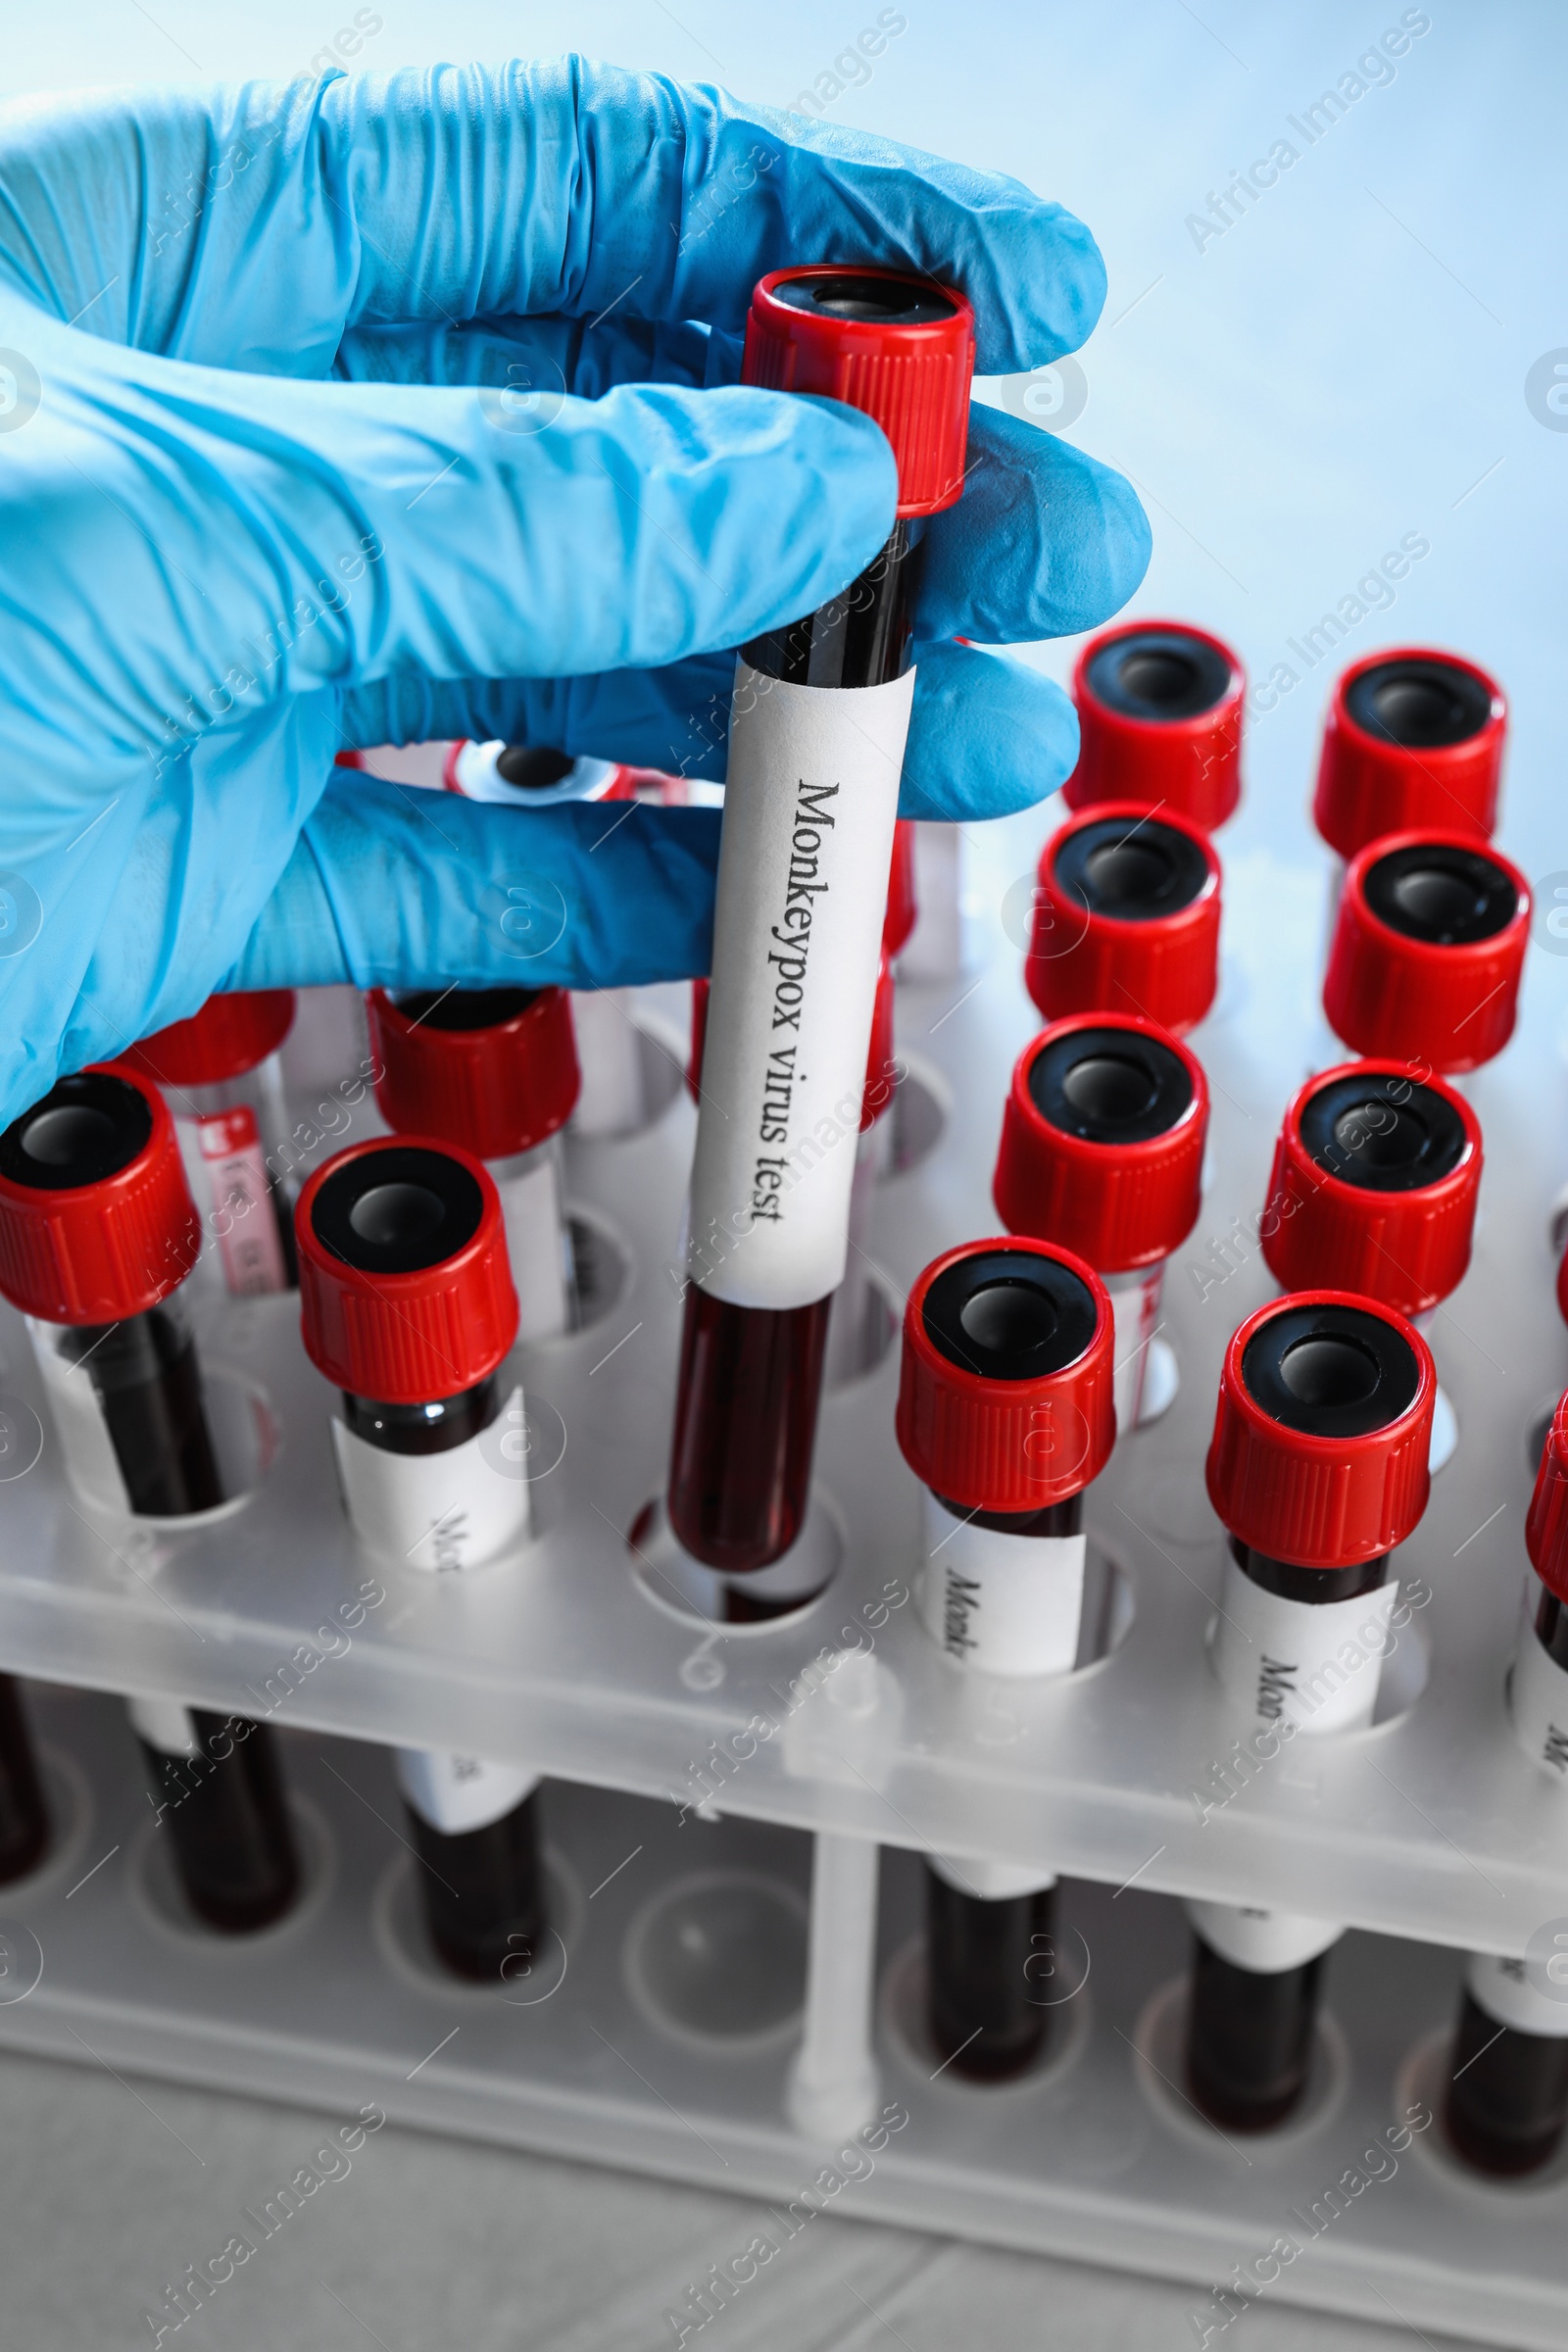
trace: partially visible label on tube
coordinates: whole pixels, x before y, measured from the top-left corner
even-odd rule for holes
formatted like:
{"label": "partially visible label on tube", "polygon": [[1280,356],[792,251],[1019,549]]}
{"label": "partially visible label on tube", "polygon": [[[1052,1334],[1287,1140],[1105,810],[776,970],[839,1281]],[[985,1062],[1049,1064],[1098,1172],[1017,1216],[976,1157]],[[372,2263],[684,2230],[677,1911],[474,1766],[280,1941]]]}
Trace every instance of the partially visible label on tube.
{"label": "partially visible label on tube", "polygon": [[848,1224],[903,759],[914,675],[864,689],[824,689],[771,681],[741,661],[737,666],[718,880],[713,956],[692,1193],[689,1271],[710,1295],[740,1306],[785,1310],[827,1296],[845,1276]]}
{"label": "partially visible label on tube", "polygon": [[512,1275],[519,1309],[517,1338],[525,1343],[561,1334],[567,1326],[567,1296],[557,1163],[554,1149],[549,1145],[490,1166],[500,1194]]}
{"label": "partially visible label on tube", "polygon": [[[391,1563],[428,1571],[461,1570],[479,1565],[522,1542],[528,1531],[529,1496],[523,1450],[512,1465],[505,1446],[486,1446],[489,1430],[448,1450],[430,1455],[403,1455],[372,1446],[333,1418],[332,1433],[347,1512],[362,1542]],[[501,1415],[521,1424],[521,1389],[513,1391]]]}
{"label": "partially visible label on tube", "polygon": [[920,1612],[929,1635],[952,1660],[970,1668],[1010,1678],[1064,1674],[1074,1665],[1078,1647],[1086,1556],[1086,1536],[1032,1537],[980,1528],[952,1514],[928,1492],[925,1515],[927,1556],[920,1585]]}
{"label": "partially visible label on tube", "polygon": [[1390,1622],[1397,1591],[1396,1580],[1352,1599],[1318,1603],[1291,1600],[1263,1591],[1230,1558],[1221,1594],[1211,1655],[1218,1675],[1235,1701],[1264,1723],[1291,1722],[1298,1733],[1319,1735],[1362,1728],[1373,1720],[1384,1658],[1395,1646]]}
{"label": "partially visible label on tube", "polygon": [[1330,1947],[1344,1932],[1342,1926],[1313,1916],[1192,1899],[1185,1905],[1193,1927],[1212,1951],[1237,1966],[1263,1974],[1277,1973],[1305,1963]]}
{"label": "partially visible label on tube", "polygon": [[[1537,1637],[1532,1623],[1527,1620],[1509,1678],[1509,1711],[1517,1740],[1534,1761],[1559,1783],[1568,1783],[1568,1671],[1557,1665]],[[1531,1576],[1532,1596],[1539,1594],[1540,1587]]]}
{"label": "partially visible label on tube", "polygon": [[203,1114],[195,1123],[198,1147],[207,1182],[211,1211],[210,1228],[216,1235],[226,1287],[235,1296],[274,1295],[288,1284],[256,1114],[247,1104],[220,1111]]}
{"label": "partially visible label on tube", "polygon": [[1149,1347],[1157,1326],[1165,1261],[1160,1261],[1150,1268],[1102,1277],[1111,1300],[1113,1319],[1113,1396],[1118,1435],[1137,1426],[1147,1370]]}
{"label": "partially visible label on tube", "polygon": [[449,1836],[482,1828],[507,1816],[538,1784],[539,1775],[520,1767],[493,1763],[450,1752],[399,1749],[396,1760],[397,1779],[402,1796],[430,1827]]}
{"label": "partially visible label on tube", "polygon": [[126,1705],[131,1728],[144,1742],[160,1753],[191,1759],[197,1755],[197,1743],[193,1722],[188,1710],[176,1700],[132,1695],[127,1698]]}
{"label": "partially visible label on tube", "polygon": [[1551,1955],[1542,1964],[1518,1958],[1474,1953],[1467,1962],[1465,1985],[1478,2005],[1498,2026],[1554,2038],[1568,2037],[1568,1953]]}

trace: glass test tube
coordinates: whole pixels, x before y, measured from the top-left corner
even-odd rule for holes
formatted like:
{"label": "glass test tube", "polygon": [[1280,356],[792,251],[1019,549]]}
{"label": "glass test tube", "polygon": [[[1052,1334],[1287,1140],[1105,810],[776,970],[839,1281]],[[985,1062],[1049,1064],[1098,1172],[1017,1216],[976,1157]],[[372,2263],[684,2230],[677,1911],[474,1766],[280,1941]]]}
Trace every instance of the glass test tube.
{"label": "glass test tube", "polygon": [[[926,1491],[926,1555],[919,1599],[922,1622],[947,1658],[964,1672],[1030,1678],[1066,1673],[1078,1655],[1085,1570],[1083,1494],[1112,1450],[1114,1321],[1105,1289],[1080,1257],[1036,1240],[967,1244],[933,1262],[916,1281],[906,1309],[897,1428],[901,1449]],[[1045,2045],[1054,2009],[1038,1992],[1054,1972],[1054,1873],[968,1854],[926,1857],[928,2024],[945,2065],[978,2082],[1008,2079],[1033,2064]]]}
{"label": "glass test tube", "polygon": [[[1372,1722],[1396,1594],[1390,1555],[1417,1525],[1427,1502],[1435,1375],[1426,1344],[1404,1319],[1349,1295],[1319,1291],[1274,1300],[1245,1321],[1227,1348],[1207,1472],[1209,1497],[1232,1542],[1211,1653],[1217,1676],[1239,1710],[1279,1738],[1343,1734]],[[1323,1954],[1342,1931],[1319,1917],[1204,1901],[1189,1905],[1197,1945],[1189,2013],[1187,2070],[1191,2096],[1222,2130],[1260,2131],[1278,2124],[1298,2105],[1308,2079]]]}
{"label": "glass test tube", "polygon": [[[302,1192],[297,1220],[305,1347],[315,1364],[342,1393],[332,1434],[347,1515],[362,1540],[390,1569],[450,1573],[471,1570],[514,1553],[529,1533],[529,1496],[521,1392],[497,1377],[518,1326],[499,1194],[481,1162],[464,1151],[403,1142],[394,1136],[352,1147],[314,1174]],[[469,1980],[497,1983],[509,1960],[530,1957],[546,1926],[534,1772],[464,1752],[398,1750],[397,1774],[418,1858],[420,1899],[433,1947],[447,1966]]]}
{"label": "glass test tube", "polygon": [[162,1030],[127,1050],[121,1061],[160,1085],[174,1120],[190,1187],[226,1290],[240,1297],[279,1292],[295,1287],[291,1195],[282,1173],[291,1156],[279,1052],[293,1023],[296,1000],[292,990],[217,994],[192,1017]]}
{"label": "glass test tube", "polygon": [[[87,1503],[110,1514],[179,1518],[214,1508],[225,1499],[183,1289],[202,1241],[170,1110],[154,1085],[120,1065],[70,1076],[0,1135],[0,1288],[25,1314],[69,1475]],[[170,1701],[129,1701],[156,1776],[167,1789],[178,1766],[192,1766],[165,1810],[179,1880],[193,1908],[209,1925],[230,1931],[253,1930],[278,1917],[293,1899],[300,1876],[270,1730],[242,1719],[223,1720]]]}
{"label": "glass test tube", "polygon": [[855,1155],[912,687],[912,611],[921,520],[961,495],[974,327],[967,303],[929,280],[872,269],[823,268],[775,271],[755,290],[743,368],[747,380],[836,396],[874,415],[892,439],[899,466],[899,516],[882,552],[841,598],[746,647],[737,665],[716,906],[712,976],[692,1189],[691,1257],[668,1492],[670,1523],[685,1550],[710,1567],[734,1574],[765,1569],[793,1544],[805,1518],[830,1300],[844,1276]]}

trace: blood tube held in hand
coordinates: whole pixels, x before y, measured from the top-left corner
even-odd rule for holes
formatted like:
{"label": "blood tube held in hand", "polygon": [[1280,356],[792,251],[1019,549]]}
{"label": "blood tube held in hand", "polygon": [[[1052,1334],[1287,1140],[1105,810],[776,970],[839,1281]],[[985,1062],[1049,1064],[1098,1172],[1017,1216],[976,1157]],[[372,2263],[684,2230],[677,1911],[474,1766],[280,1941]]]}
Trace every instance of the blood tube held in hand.
{"label": "blood tube held in hand", "polygon": [[791,1546],[805,1519],[830,1298],[843,1279],[855,1156],[887,899],[903,754],[912,697],[911,615],[921,518],[956,503],[962,487],[974,322],[966,302],[928,279],[869,268],[831,267],[774,271],[754,292],[743,373],[749,382],[839,398],[874,416],[892,441],[899,476],[898,519],[884,548],[852,587],[813,613],[746,646],[737,664],[716,903],[712,977],[692,1187],[691,1257],[668,1494],[669,1520],[685,1550],[709,1566],[734,1573],[762,1569]]}
{"label": "blood tube held in hand", "polygon": [[1203,1019],[1213,1003],[1218,983],[1221,869],[1211,843],[1197,822],[1134,803],[1096,804],[1059,829],[1041,854],[1025,979],[1031,998],[1048,1019],[1101,1008],[1140,1015],[1180,1037]]}
{"label": "blood tube held in hand", "polygon": [[1108,1291],[1115,1319],[1115,1419],[1123,1433],[1137,1426],[1151,1341],[1157,1323],[1165,1261],[1193,1228],[1199,1212],[1209,1100],[1203,1069],[1188,1048],[1148,1020],[1121,1014],[1089,1012],[1058,1021],[1032,1042],[1016,1063],[1004,1114],[992,1197],[1007,1230],[1060,1245],[1093,1264]]}
{"label": "blood tube held in hand", "polygon": [[375,1088],[378,1104],[392,1129],[453,1144],[486,1162],[501,1199],[511,1272],[518,1302],[518,1336],[526,1342],[564,1332],[571,1320],[573,1298],[569,1233],[564,1220],[560,1136],[578,1097],[580,1082],[569,1001],[564,990],[449,990],[394,996],[373,990],[367,1001],[372,1050],[381,1070]]}
{"label": "blood tube held in hand", "polygon": [[1409,1059],[1448,1074],[1477,1069],[1500,1052],[1514,1032],[1517,997],[1530,931],[1531,894],[1525,876],[1496,851],[1467,835],[1421,832],[1382,837],[1359,850],[1349,864],[1339,906],[1323,990],[1324,1010],[1336,1035],[1361,1055]]}
{"label": "blood tube held in hand", "polygon": [[[1488,2175],[1510,2177],[1536,2170],[1557,2151],[1568,2120],[1568,1987],[1551,1974],[1552,1961],[1562,1975],[1560,1956],[1555,1950],[1543,1961],[1475,1954],[1469,1960],[1450,2064],[1445,2118],[1448,2137],[1466,2161]],[[1516,1739],[1535,1766],[1558,1787],[1568,1786],[1568,1401],[1560,1399],[1542,1457],[1526,1526],[1526,1549],[1538,1580],[1508,1680],[1508,1707]]]}
{"label": "blood tube held in hand", "polygon": [[[1232,1542],[1211,1656],[1221,1682],[1238,1706],[1276,1741],[1359,1729],[1372,1720],[1397,1594],[1390,1555],[1417,1525],[1426,1503],[1435,1374],[1426,1343],[1402,1317],[1346,1294],[1316,1291],[1276,1299],[1247,1319],[1228,1345],[1206,1472],[1209,1497]],[[1199,2106],[1225,2130],[1265,2130],[1281,2122],[1300,2100],[1309,2070],[1322,1956],[1342,1931],[1319,1917],[1218,1903],[1189,1904],[1197,1936],[1187,2049],[1188,2087]]]}
{"label": "blood tube held in hand", "polygon": [[[1085,1569],[1082,1495],[1112,1450],[1112,1316],[1104,1288],[1087,1264],[1064,1250],[1029,1239],[970,1243],[933,1261],[914,1285],[906,1315],[897,1431],[904,1456],[926,1490],[926,1562],[920,1596],[921,1621],[947,1657],[965,1671],[1032,1678],[1067,1672],[1077,1658]],[[1054,1874],[969,1856],[927,1856],[928,2023],[945,2062],[975,2081],[1005,2080],[1031,2064],[1044,2046],[1052,2011],[1037,1995],[1051,1962]]]}
{"label": "blood tube held in hand", "polygon": [[120,1061],[160,1085],[173,1116],[191,1189],[227,1290],[238,1297],[274,1293],[295,1287],[291,1200],[283,1175],[289,1130],[278,1053],[294,1021],[295,992],[277,990],[215,995],[193,1017],[154,1034],[127,1050]]}
{"label": "blood tube held in hand", "polygon": [[[1430,1072],[1419,1081],[1399,1062],[1365,1061],[1333,1068],[1309,1079],[1288,1107],[1278,1140],[1267,1200],[1257,1226],[1264,1259],[1285,1292],[1334,1288],[1375,1299],[1412,1320],[1425,1336],[1438,1306],[1457,1286],[1468,1267],[1483,1160],[1481,1127],[1465,1099]],[[1432,1470],[1448,1460],[1458,1438],[1453,1408],[1440,1386],[1435,1402]]]}
{"label": "blood tube held in hand", "polygon": [[1182,622],[1137,621],[1117,625],[1088,641],[1075,666],[1071,690],[1080,720],[1080,757],[1064,787],[1065,802],[1075,811],[1101,802],[1135,802],[1188,818],[1207,832],[1231,816],[1240,799],[1245,676],[1239,660],[1221,640]]}
{"label": "blood tube held in hand", "polygon": [[[479,1159],[451,1146],[389,1137],[350,1148],[310,1177],[296,1211],[305,1348],[316,1365],[343,1394],[332,1432],[347,1513],[361,1539],[393,1568],[448,1572],[476,1567],[516,1547],[527,1535],[526,1437],[519,1389],[507,1394],[497,1376],[517,1329],[517,1305],[508,1268],[501,1198]],[[533,1772],[465,1754],[400,1749],[397,1773],[422,1868],[418,1882],[432,1943],[446,1964],[469,1979],[496,1982],[507,1959],[532,1950],[545,1923]]]}
{"label": "blood tube held in hand", "polygon": [[1338,680],[1325,724],[1312,812],[1321,837],[1347,860],[1381,836],[1428,826],[1485,841],[1495,828],[1507,712],[1501,689],[1480,666],[1454,656],[1419,648],[1402,648],[1370,657],[1347,669]]}

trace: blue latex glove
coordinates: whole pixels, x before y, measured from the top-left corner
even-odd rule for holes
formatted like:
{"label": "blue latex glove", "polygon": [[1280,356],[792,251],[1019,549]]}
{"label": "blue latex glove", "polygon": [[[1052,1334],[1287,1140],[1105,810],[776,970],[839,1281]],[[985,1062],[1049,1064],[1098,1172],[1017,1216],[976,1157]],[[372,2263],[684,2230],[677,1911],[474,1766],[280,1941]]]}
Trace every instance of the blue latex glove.
{"label": "blue latex glove", "polygon": [[[895,467],[878,429],[842,407],[735,386],[750,288],[769,268],[815,258],[915,266],[960,285],[976,306],[981,371],[1014,371],[1073,350],[1099,316],[1104,272],[1088,232],[1018,184],[689,87],[572,61],[74,101],[0,113],[0,1105],[8,1120],[68,1070],[194,1010],[217,985],[644,982],[707,969],[717,822],[706,811],[509,810],[395,789],[332,763],[342,746],[474,734],[721,775],[732,647],[839,592],[875,553],[893,519]],[[904,804],[906,814],[988,816],[1043,797],[1072,765],[1076,723],[1061,694],[1022,666],[950,643],[956,634],[1002,643],[1080,630],[1112,612],[1143,576],[1149,532],[1127,484],[1063,442],[976,409],[966,496],[933,525],[918,618],[922,647]]]}

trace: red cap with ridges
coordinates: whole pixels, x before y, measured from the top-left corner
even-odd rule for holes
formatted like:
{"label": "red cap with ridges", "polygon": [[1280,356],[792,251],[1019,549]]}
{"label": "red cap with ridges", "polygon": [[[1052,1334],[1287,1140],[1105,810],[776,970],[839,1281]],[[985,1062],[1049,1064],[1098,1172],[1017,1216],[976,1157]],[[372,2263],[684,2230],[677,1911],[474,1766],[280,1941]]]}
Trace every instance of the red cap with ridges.
{"label": "red cap with ridges", "polygon": [[[1436,1376],[1429,1348],[1419,1333],[1393,1311],[1348,1292],[1319,1290],[1273,1299],[1249,1317],[1231,1339],[1223,1362],[1215,1425],[1205,1468],[1207,1490],[1214,1511],[1231,1535],[1249,1549],[1309,1569],[1332,1569],[1359,1564],[1390,1552],[1413,1531],[1424,1511],[1430,1488],[1429,1460]],[[1323,1437],[1290,1429],[1270,1415],[1250,1392],[1243,1375],[1243,1357],[1253,1336],[1275,1316],[1316,1306],[1347,1308],[1387,1322],[1415,1353],[1419,1376],[1415,1396],[1388,1426],[1352,1437]]]}
{"label": "red cap with ridges", "polygon": [[[1106,1463],[1114,1443],[1112,1309],[1102,1284],[1090,1266],[1067,1250],[1028,1239],[965,1243],[933,1261],[918,1278],[906,1303],[896,1434],[908,1467],[937,1494],[969,1510],[1020,1514],[1044,1509],[1084,1490]],[[1058,1372],[1027,1380],[986,1379],[952,1362],[933,1343],[923,1319],[926,1300],[935,1282],[960,1260],[999,1251],[1038,1256],[1060,1264],[1089,1288],[1098,1317],[1083,1353]]]}
{"label": "red cap with ridges", "polygon": [[[1323,990],[1324,1010],[1336,1034],[1360,1054],[1425,1060],[1442,1072],[1462,1072],[1482,1066],[1503,1049],[1514,1030],[1518,989],[1530,933],[1531,892],[1525,876],[1491,844],[1483,845],[1473,836],[1425,830],[1382,837],[1362,848],[1350,862],[1342,894]],[[1368,899],[1368,877],[1387,858],[1418,849],[1447,850],[1482,858],[1511,882],[1516,901],[1512,917],[1491,937],[1444,946],[1404,934],[1378,916]]]}
{"label": "red cap with ridges", "polygon": [[1526,1548],[1537,1576],[1557,1598],[1568,1601],[1568,1394],[1563,1395],[1555,1410],[1541,1460],[1526,1524]]}
{"label": "red cap with ridges", "polygon": [[[349,1147],[311,1174],[296,1208],[296,1234],[304,1345],[313,1363],[332,1384],[353,1395],[391,1404],[417,1404],[464,1394],[496,1370],[516,1336],[518,1308],[509,1265],[500,1197],[480,1159],[441,1139],[397,1135]],[[435,1265],[407,1273],[368,1272],[350,1265],[325,1247],[316,1232],[313,1213],[317,1200],[327,1181],[358,1158],[420,1148],[458,1162],[479,1185],[483,1206],[477,1228],[463,1247]]]}
{"label": "red cap with ridges", "polygon": [[[884,951],[879,966],[861,1111],[860,1132],[868,1130],[889,1106],[898,1078],[894,1042],[895,987],[888,951]],[[699,1101],[710,984],[706,977],[692,981],[692,1017],[690,1049],[685,1076],[688,1091],[694,1101]]]}
{"label": "red cap with ridges", "polygon": [[[1450,654],[1404,646],[1370,656],[1347,669],[1338,680],[1326,718],[1313,808],[1314,820],[1321,837],[1347,860],[1376,837],[1430,823],[1486,840],[1494,829],[1507,720],[1505,700],[1497,683],[1477,664]],[[1457,671],[1478,690],[1486,713],[1479,727],[1459,742],[1409,747],[1369,732],[1352,714],[1353,688],[1371,671],[1402,663]]]}
{"label": "red cap with ridges", "polygon": [[[974,319],[964,297],[925,276],[863,265],[824,265],[783,270],[764,275],[754,291],[745,339],[743,381],[749,385],[830,397],[872,417],[891,443],[898,466],[900,516],[925,515],[955,504],[963,490],[969,398],[974,363]],[[933,316],[902,322],[894,309],[881,316],[874,301],[855,304],[855,284],[906,288]],[[839,298],[861,314],[850,317],[825,308],[797,307],[785,290],[814,283],[842,289]]]}
{"label": "red cap with ridges", "polygon": [[384,990],[371,991],[367,1000],[371,1048],[382,1069],[374,1089],[381,1112],[398,1134],[433,1135],[483,1159],[501,1159],[534,1149],[564,1126],[577,1101],[581,1083],[567,992],[553,986],[531,995],[530,1002],[508,1017],[472,1028],[436,1027],[430,1017],[411,1014]]}
{"label": "red cap with ridges", "polygon": [[[1201,825],[1165,808],[1156,812],[1136,802],[1100,802],[1074,816],[1052,837],[1041,856],[1025,979],[1031,998],[1048,1019],[1106,1007],[1139,1012],[1179,1037],[1197,1025],[1210,1009],[1218,985],[1221,872],[1219,859]],[[1062,853],[1086,828],[1108,820],[1126,823],[1130,834],[1152,823],[1190,839],[1204,859],[1207,877],[1196,896],[1169,915],[1128,920],[1089,908],[1083,897],[1059,880],[1057,865]]]}
{"label": "red cap with ridges", "polygon": [[[1014,1065],[995,1173],[992,1199],[1010,1232],[1034,1237],[1075,1253],[1102,1274],[1125,1272],[1166,1259],[1191,1231],[1198,1217],[1209,1100],[1204,1070],[1190,1050],[1151,1020],[1096,1011],[1059,1020],[1030,1043]],[[1097,1142],[1067,1133],[1048,1120],[1033,1098],[1029,1078],[1038,1055],[1057,1041],[1083,1030],[1117,1031],[1152,1041],[1182,1061],[1191,1085],[1190,1101],[1170,1127],[1156,1136],[1131,1143]]]}
{"label": "red cap with ridges", "polygon": [[163,1085],[178,1087],[221,1082],[247,1073],[280,1047],[292,1026],[296,1004],[295,992],[287,989],[213,995],[195,1015],[163,1029],[125,1050],[119,1060]]}
{"label": "red cap with ridges", "polygon": [[1463,1127],[1466,1143],[1457,1164],[1435,1182],[1402,1192],[1376,1190],[1347,1182],[1314,1160],[1303,1139],[1300,1122],[1305,1108],[1325,1088],[1351,1077],[1385,1084],[1391,1103],[1408,1100],[1414,1083],[1404,1063],[1368,1060],[1335,1066],[1310,1078],[1289,1105],[1277,1144],[1267,1202],[1258,1228],[1264,1259],[1283,1289],[1294,1292],[1327,1284],[1375,1299],[1406,1317],[1425,1313],[1453,1292],[1468,1267],[1483,1160],[1481,1126],[1466,1100],[1431,1073],[1419,1083],[1446,1102]]}
{"label": "red cap with ridges", "polygon": [[[1130,801],[1184,815],[1207,831],[1230,817],[1241,796],[1241,754],[1246,679],[1239,658],[1219,639],[1185,622],[1139,619],[1101,633],[1084,645],[1075,665],[1071,689],[1080,723],[1079,759],[1063,789],[1067,805],[1076,810],[1102,801]],[[1112,708],[1095,689],[1090,673],[1101,656],[1126,639],[1172,638],[1188,641],[1211,662],[1216,656],[1227,673],[1223,688],[1208,708],[1189,716],[1148,717]]]}
{"label": "red cap with ridges", "polygon": [[[152,1124],[146,1141],[123,1167],[91,1183],[61,1189],[35,1188],[0,1176],[0,1292],[19,1309],[50,1323],[78,1326],[122,1321],[153,1307],[186,1277],[200,1252],[201,1228],[189,1192],[172,1118],[156,1085],[122,1065],[89,1065],[82,1078],[106,1078],[136,1093],[147,1105]],[[47,1097],[17,1123],[31,1121],[52,1101]]]}
{"label": "red cap with ridges", "polygon": [[896,822],[883,939],[883,951],[887,956],[896,957],[906,943],[915,925],[918,909],[915,892],[913,820],[900,819]]}

